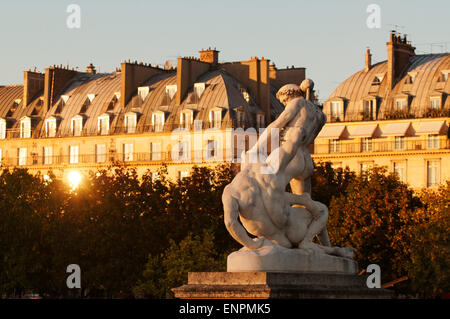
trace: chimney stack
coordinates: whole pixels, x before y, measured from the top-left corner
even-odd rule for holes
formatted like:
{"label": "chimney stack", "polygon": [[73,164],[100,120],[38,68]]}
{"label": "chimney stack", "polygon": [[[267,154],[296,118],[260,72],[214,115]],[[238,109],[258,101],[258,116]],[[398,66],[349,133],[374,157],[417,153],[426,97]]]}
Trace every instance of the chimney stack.
{"label": "chimney stack", "polygon": [[365,56],[365,70],[366,72],[370,70],[372,65],[371,64],[371,57],[372,57],[369,47],[366,51]]}
{"label": "chimney stack", "polygon": [[407,42],[406,35],[402,38],[393,30],[390,35],[390,41],[386,43],[387,47],[388,54],[387,67],[387,84],[389,89],[392,89],[405,70],[410,64],[410,58],[415,55],[415,47],[412,46],[410,42]]}
{"label": "chimney stack", "polygon": [[86,73],[96,74],[96,70],[94,65],[91,62],[86,68]]}
{"label": "chimney stack", "polygon": [[219,52],[221,51],[218,51],[215,49],[208,48],[207,50],[203,50],[199,51],[200,53],[200,61],[209,63],[215,66],[218,64],[218,60]]}

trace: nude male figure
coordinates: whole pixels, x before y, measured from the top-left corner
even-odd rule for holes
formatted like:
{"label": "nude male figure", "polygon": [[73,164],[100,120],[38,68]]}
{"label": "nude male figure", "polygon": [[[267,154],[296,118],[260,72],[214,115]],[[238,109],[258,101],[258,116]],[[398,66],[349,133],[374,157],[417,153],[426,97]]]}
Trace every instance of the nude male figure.
{"label": "nude male figure", "polygon": [[[302,178],[302,173],[309,178],[312,173],[312,159],[309,167],[305,152],[309,155],[307,147],[314,139],[324,124],[326,119],[323,113],[313,104],[294,94],[288,98],[285,111],[268,128],[260,138],[259,142],[264,142],[270,134],[270,127],[287,127],[285,134],[285,142],[277,149],[272,152],[264,163],[248,163],[242,166],[242,170],[224,190],[223,197],[225,224],[231,235],[239,242],[248,248],[253,249],[259,248],[262,243],[264,237],[286,248],[297,247],[323,251],[333,254],[344,255],[351,258],[347,252],[338,247],[327,247],[326,249],[312,243],[312,238],[319,232],[324,231],[328,217],[328,211],[325,205],[311,200],[309,193],[295,194],[285,192],[285,187],[293,177]],[[261,174],[262,169],[268,166],[274,169],[274,174]],[[259,238],[252,239],[247,235],[246,230]],[[305,207],[292,207],[295,203]],[[248,153],[254,152],[257,145]],[[238,221],[239,216],[244,228]]]}

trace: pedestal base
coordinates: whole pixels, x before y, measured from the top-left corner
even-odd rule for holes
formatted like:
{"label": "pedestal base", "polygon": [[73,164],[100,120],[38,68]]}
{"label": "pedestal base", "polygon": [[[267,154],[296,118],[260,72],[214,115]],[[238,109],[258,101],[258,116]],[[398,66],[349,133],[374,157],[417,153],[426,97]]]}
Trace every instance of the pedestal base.
{"label": "pedestal base", "polygon": [[343,274],[317,273],[287,273],[265,272],[199,272],[188,274],[188,284],[177,288],[172,289],[176,298],[185,299],[301,299],[352,298],[360,299],[365,298],[392,298],[393,293],[385,289],[369,289],[366,285],[366,276]]}
{"label": "pedestal base", "polygon": [[264,245],[261,248],[253,250],[243,248],[230,254],[227,259],[227,272],[244,272],[248,271],[259,272],[325,272],[339,274],[358,274],[358,263],[352,259],[330,255],[323,253],[312,252],[302,249],[289,249],[275,244],[270,241],[264,241]]}

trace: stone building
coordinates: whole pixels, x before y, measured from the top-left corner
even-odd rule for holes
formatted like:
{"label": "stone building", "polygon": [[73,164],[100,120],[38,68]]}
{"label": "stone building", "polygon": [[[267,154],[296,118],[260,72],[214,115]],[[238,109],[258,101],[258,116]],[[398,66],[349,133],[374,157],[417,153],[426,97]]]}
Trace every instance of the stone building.
{"label": "stone building", "polygon": [[246,134],[236,135],[231,129],[263,128],[283,110],[283,106],[275,97],[277,90],[286,83],[300,83],[305,77],[305,68],[278,69],[268,59],[253,57],[247,61],[219,63],[219,51],[212,49],[200,50],[200,58],[188,57],[178,58],[176,69],[167,64],[163,67],[137,62],[125,62],[113,73],[98,73],[91,63],[84,73],[61,66],[53,66],[45,69],[45,74],[30,70],[24,72],[24,84],[0,87],[0,157],[2,166],[28,168],[32,173],[39,171],[44,174],[51,170],[56,176],[65,178],[73,172],[80,174],[106,167],[117,161],[137,168],[139,174],[148,170],[155,172],[163,163],[167,164],[169,173],[173,177],[185,177],[193,165],[213,165],[236,158],[256,135],[256,131],[247,130]]}
{"label": "stone building", "polygon": [[402,180],[414,188],[435,187],[450,179],[450,153],[449,132],[450,110],[450,83],[449,79],[450,67],[450,53],[436,54],[416,55],[414,46],[405,38],[392,31],[387,47],[387,60],[372,65],[370,49],[365,52],[365,67],[342,82],[323,105],[323,111],[327,114],[328,121],[315,141],[313,157],[315,161],[331,161],[335,167],[348,167],[354,171],[361,172],[374,165],[385,166],[392,172],[396,172]]}

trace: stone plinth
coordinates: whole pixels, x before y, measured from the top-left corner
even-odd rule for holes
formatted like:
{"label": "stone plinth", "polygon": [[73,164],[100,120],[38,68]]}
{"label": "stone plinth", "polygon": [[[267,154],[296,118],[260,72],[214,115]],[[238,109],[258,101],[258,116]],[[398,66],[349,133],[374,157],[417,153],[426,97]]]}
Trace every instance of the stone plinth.
{"label": "stone plinth", "polygon": [[336,274],[311,272],[299,273],[255,272],[199,272],[188,274],[188,284],[177,288],[172,289],[176,298],[185,299],[294,299],[324,298],[391,298],[393,293],[385,289],[370,289],[366,287],[366,276],[362,276],[347,274]]}
{"label": "stone plinth", "polygon": [[312,252],[302,249],[290,249],[280,246],[274,244],[266,240],[264,246],[258,249],[252,250],[244,248],[230,254],[227,259],[227,272],[244,272],[248,271],[259,272],[323,272],[339,274],[358,274],[358,266],[357,262],[351,259],[330,255],[323,253]]}

